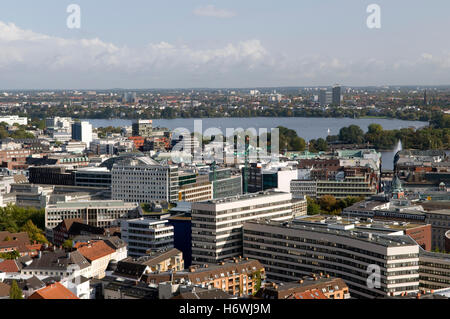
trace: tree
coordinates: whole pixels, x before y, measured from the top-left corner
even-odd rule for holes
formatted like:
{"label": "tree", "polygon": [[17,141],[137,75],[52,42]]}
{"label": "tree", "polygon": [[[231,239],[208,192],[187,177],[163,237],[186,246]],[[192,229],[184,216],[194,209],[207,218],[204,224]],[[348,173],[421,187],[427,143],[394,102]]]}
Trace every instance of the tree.
{"label": "tree", "polygon": [[322,210],[327,212],[331,212],[336,209],[336,207],[337,201],[335,197],[331,195],[323,195],[319,200],[319,204]]}
{"label": "tree", "polygon": [[73,245],[73,241],[69,239],[67,240],[65,240],[62,246],[63,246],[64,249],[68,250],[72,249]]}
{"label": "tree", "polygon": [[320,214],[320,206],[316,203],[314,199],[307,197],[307,214],[310,215],[315,215]]}
{"label": "tree", "polygon": [[355,125],[350,125],[349,127],[345,127],[340,129],[339,134],[339,139],[343,142],[351,144],[360,144],[364,142],[364,133],[362,129],[359,126]]}
{"label": "tree", "polygon": [[21,289],[19,288],[16,280],[13,280],[10,290],[9,297],[11,299],[23,299],[23,293]]}
{"label": "tree", "polygon": [[22,231],[26,231],[28,234],[31,240],[36,241],[40,243],[48,243],[48,241],[45,237],[42,230],[41,230],[36,226],[34,224],[31,219],[29,219],[22,228]]}
{"label": "tree", "polygon": [[1,253],[0,254],[0,258],[3,259],[10,260],[14,260],[20,257],[20,253],[17,251],[15,250],[11,252]]}

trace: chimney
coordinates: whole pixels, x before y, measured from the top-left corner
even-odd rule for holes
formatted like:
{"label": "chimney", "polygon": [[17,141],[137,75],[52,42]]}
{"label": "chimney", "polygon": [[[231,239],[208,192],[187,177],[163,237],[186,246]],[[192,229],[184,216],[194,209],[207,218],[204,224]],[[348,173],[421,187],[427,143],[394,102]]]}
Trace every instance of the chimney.
{"label": "chimney", "polygon": [[421,295],[420,293],[417,293],[417,297],[415,298],[420,299]]}

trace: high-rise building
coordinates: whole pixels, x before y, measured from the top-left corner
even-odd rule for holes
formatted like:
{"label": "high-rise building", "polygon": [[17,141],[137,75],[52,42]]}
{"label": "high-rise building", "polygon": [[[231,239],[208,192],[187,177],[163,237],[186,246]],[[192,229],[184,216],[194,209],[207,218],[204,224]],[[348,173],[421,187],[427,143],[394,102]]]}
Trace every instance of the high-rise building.
{"label": "high-rise building", "polygon": [[137,98],[136,92],[127,92],[123,94],[123,102],[128,103],[135,103],[136,101],[136,96]]}
{"label": "high-rise building", "polygon": [[72,124],[72,139],[77,141],[81,141],[85,143],[88,148],[93,139],[92,132],[92,126],[89,122],[85,121],[81,121],[83,122],[76,122]]}
{"label": "high-rise building", "polygon": [[249,194],[202,202],[192,203],[192,259],[194,264],[209,263],[215,263],[229,258],[242,256],[242,226],[244,222],[253,220],[259,218],[266,218],[280,220],[288,220],[292,218],[292,197],[290,193],[285,193],[269,191],[257,193]]}
{"label": "high-rise building", "polygon": [[141,120],[139,119],[132,124],[132,135],[134,136],[147,137],[152,137],[153,128],[152,124],[152,120]]}
{"label": "high-rise building", "polygon": [[341,92],[341,86],[337,85],[334,85],[332,89],[332,104],[335,106],[340,106],[341,104],[342,97]]}

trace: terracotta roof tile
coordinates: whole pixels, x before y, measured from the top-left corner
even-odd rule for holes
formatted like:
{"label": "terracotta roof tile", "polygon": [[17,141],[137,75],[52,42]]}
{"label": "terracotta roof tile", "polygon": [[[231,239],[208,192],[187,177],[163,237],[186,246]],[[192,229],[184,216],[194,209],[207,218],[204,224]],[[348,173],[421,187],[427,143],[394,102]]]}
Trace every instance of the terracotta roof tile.
{"label": "terracotta roof tile", "polygon": [[15,260],[5,260],[2,262],[0,262],[0,271],[7,273],[14,273],[19,272],[20,269],[19,268]]}
{"label": "terracotta roof tile", "polygon": [[65,287],[61,284],[58,282],[55,283],[50,285],[37,291],[30,296],[29,299],[79,299],[78,297]]}
{"label": "terracotta roof tile", "polygon": [[77,243],[76,247],[79,253],[80,252],[87,260],[92,261],[101,258],[114,253],[116,251],[113,249],[103,241],[95,241],[97,242],[89,243]]}

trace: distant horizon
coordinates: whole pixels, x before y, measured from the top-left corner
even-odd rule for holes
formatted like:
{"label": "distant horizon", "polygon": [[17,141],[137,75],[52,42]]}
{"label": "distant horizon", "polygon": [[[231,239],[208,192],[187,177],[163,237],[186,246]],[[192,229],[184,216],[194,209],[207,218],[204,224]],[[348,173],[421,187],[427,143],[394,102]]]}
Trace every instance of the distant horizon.
{"label": "distant horizon", "polygon": [[[162,90],[243,90],[266,89],[305,89],[328,88],[334,85],[316,85],[314,86],[260,86],[238,87],[172,87],[150,88],[74,88],[26,88],[8,89],[0,88],[0,92],[13,91],[139,91]],[[340,87],[356,89],[373,88],[445,88],[450,88],[450,84],[430,85],[417,85],[413,84],[393,85],[342,85],[338,84]]]}

